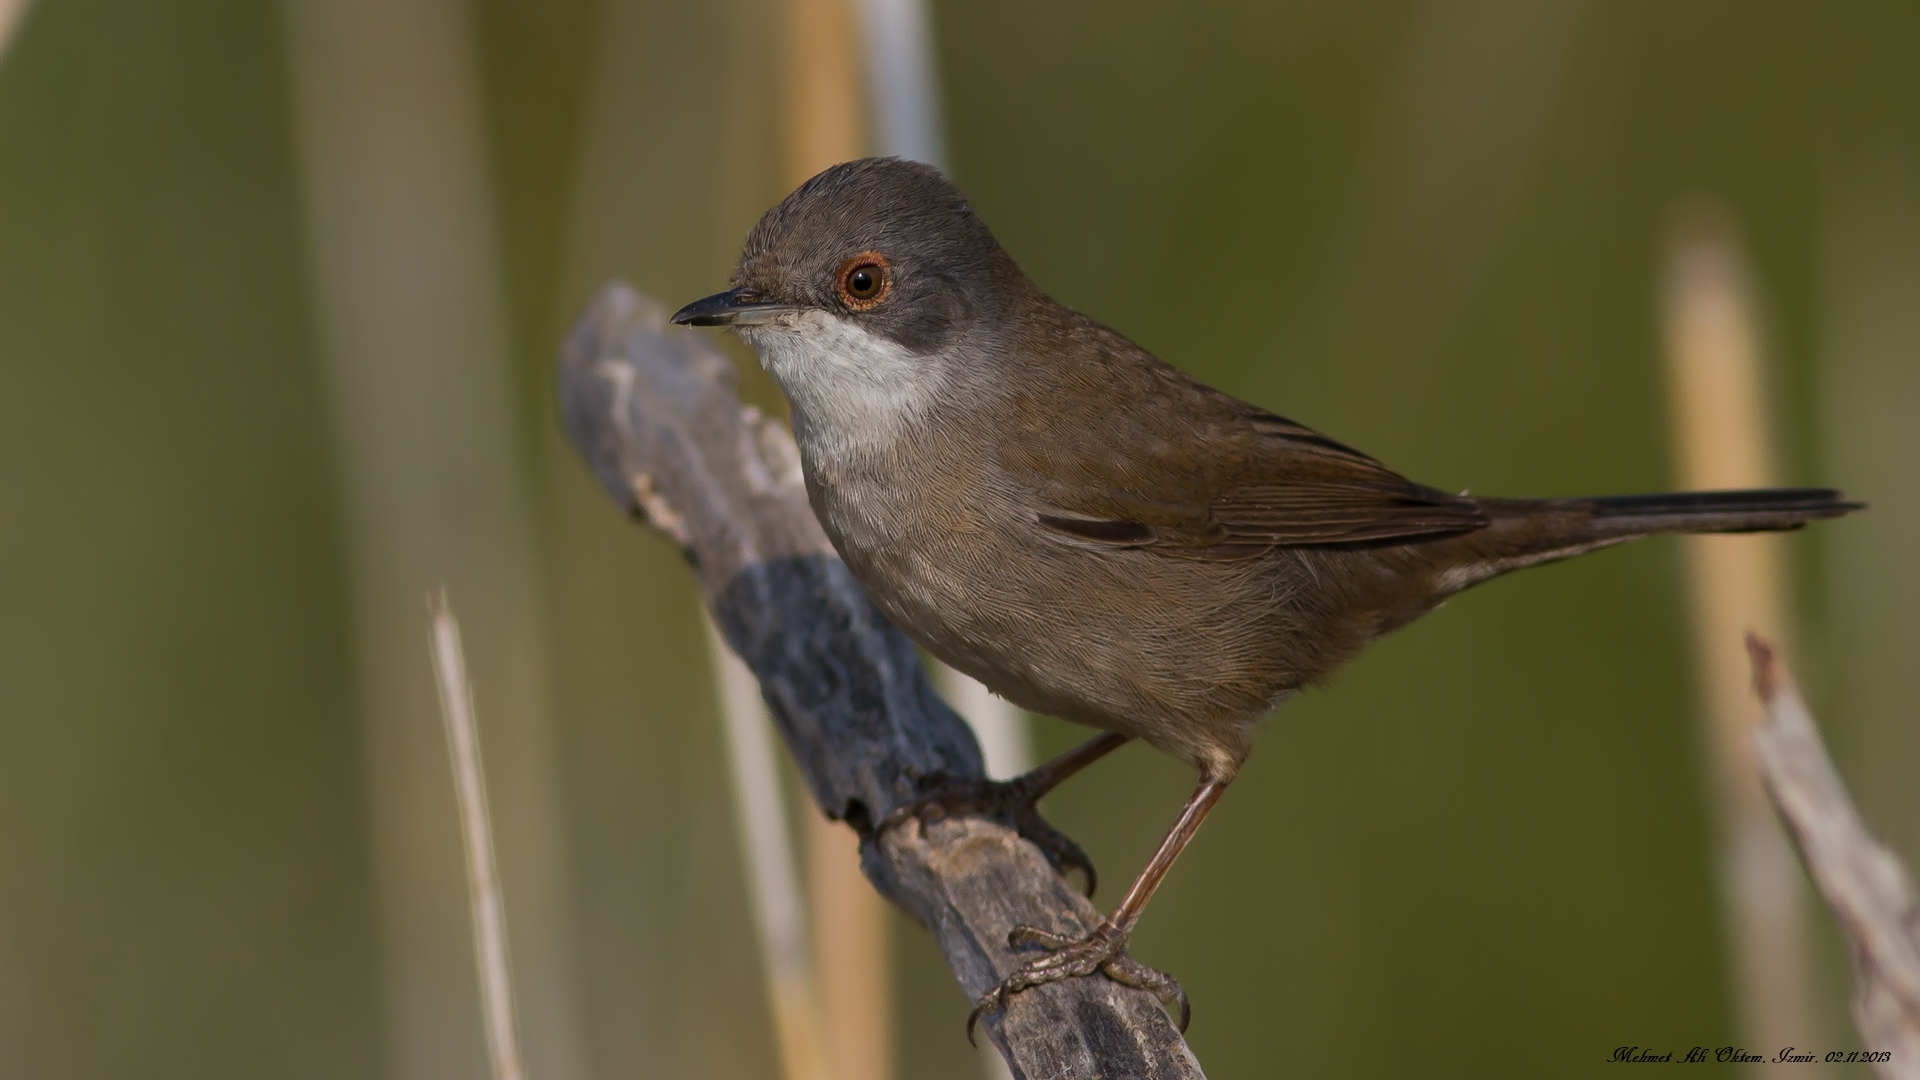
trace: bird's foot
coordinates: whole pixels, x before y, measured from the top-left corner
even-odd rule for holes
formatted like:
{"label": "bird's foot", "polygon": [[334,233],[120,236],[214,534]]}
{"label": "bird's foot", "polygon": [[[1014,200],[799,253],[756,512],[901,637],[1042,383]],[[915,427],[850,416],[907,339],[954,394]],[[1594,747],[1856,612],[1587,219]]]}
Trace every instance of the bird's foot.
{"label": "bird's foot", "polygon": [[1064,875],[1078,868],[1086,880],[1086,895],[1092,896],[1097,883],[1096,870],[1081,846],[1040,816],[1036,803],[1054,784],[1041,785],[1035,778],[1038,771],[1007,781],[994,781],[983,778],[943,781],[934,790],[890,812],[876,830],[882,833],[912,817],[924,820],[970,812],[1004,820],[1015,826],[1019,834],[1041,850],[1055,870]]}
{"label": "bird's foot", "polygon": [[1179,1031],[1186,1032],[1191,1016],[1191,1003],[1174,977],[1135,961],[1124,952],[1128,934],[1106,921],[1085,937],[1074,939],[1026,926],[1017,927],[1007,936],[1010,948],[1041,946],[1048,952],[1020,967],[977,1001],[967,1020],[967,1035],[971,1044],[976,1021],[984,1014],[1003,1010],[1012,995],[1030,988],[1065,979],[1103,973],[1114,981],[1153,993],[1170,1013],[1177,1014]]}

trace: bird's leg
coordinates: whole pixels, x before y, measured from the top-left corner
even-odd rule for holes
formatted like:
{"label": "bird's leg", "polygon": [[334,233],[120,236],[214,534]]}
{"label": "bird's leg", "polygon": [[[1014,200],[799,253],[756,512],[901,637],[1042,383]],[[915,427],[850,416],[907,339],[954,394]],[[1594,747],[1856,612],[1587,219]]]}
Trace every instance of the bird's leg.
{"label": "bird's leg", "polygon": [[1129,741],[1129,736],[1106,732],[1009,781],[999,782],[983,778],[945,781],[925,795],[891,812],[880,824],[877,831],[884,832],[910,817],[921,818],[971,812],[1005,818],[1025,837],[1045,853],[1050,863],[1063,874],[1076,867],[1085,874],[1088,895],[1092,894],[1098,879],[1093,866],[1080,846],[1041,817],[1036,802],[1067,779]]}
{"label": "bird's leg", "polygon": [[1022,966],[978,1000],[968,1019],[968,1039],[980,1014],[1003,1009],[1010,996],[1022,990],[1071,977],[1081,977],[1100,972],[1124,984],[1152,991],[1178,1018],[1183,1033],[1190,1018],[1190,1004],[1177,982],[1170,976],[1135,961],[1125,954],[1126,941],[1150,898],[1227,787],[1229,779],[1204,778],[1184,806],[1178,819],[1114,912],[1084,938],[1071,939],[1026,926],[1017,927],[1008,935],[1010,947],[1040,945],[1048,952]]}

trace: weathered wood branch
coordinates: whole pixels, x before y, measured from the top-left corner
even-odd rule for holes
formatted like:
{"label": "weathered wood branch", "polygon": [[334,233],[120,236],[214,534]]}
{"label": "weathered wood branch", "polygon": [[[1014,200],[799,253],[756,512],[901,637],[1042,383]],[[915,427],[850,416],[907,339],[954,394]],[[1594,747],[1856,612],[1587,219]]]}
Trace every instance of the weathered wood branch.
{"label": "weathered wood branch", "polygon": [[[730,646],[754,671],[779,730],[823,811],[861,831],[863,871],[876,888],[933,931],[966,998],[977,998],[1026,958],[1006,946],[1008,932],[1021,923],[1075,935],[1097,926],[1100,915],[1008,822],[970,815],[911,822],[877,836],[872,826],[943,779],[982,777],[981,753],[966,723],[934,693],[911,643],[876,611],[827,542],[804,496],[796,450],[785,428],[737,400],[732,364],[698,335],[668,329],[662,307],[615,283],[605,288],[569,334],[560,362],[560,398],[568,434],[616,503],[678,542],[692,564],[714,618]],[[1154,996],[1101,978],[1084,978],[1028,990],[982,1024],[1017,1077],[1052,1080],[1074,1077],[1199,1078],[1199,1065]],[[956,1001],[956,1033],[965,1012]]]}
{"label": "weathered wood branch", "polygon": [[1920,910],[1912,880],[1896,856],[1866,829],[1824,746],[1815,723],[1790,676],[1776,661],[1771,646],[1749,633],[1756,688],[1767,707],[1767,722],[1753,733],[1761,773],[1769,795],[1796,842],[1809,873],[1834,914],[1850,946],[1855,980],[1853,1015],[1868,1051],[1888,1054],[1888,1060],[1873,1062],[1878,1073],[1889,1080],[1920,1080]]}

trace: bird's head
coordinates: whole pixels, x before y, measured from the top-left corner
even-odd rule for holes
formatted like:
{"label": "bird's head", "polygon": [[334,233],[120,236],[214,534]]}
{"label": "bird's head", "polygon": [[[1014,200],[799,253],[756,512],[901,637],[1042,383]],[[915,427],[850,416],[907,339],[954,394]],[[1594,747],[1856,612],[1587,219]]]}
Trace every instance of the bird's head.
{"label": "bird's head", "polygon": [[735,327],[755,348],[768,368],[795,401],[857,382],[927,376],[962,354],[980,355],[1032,287],[953,183],[931,166],[893,158],[869,158],[833,166],[807,181],[764,215],[749,235],[729,290],[689,303],[672,317],[674,324]]}

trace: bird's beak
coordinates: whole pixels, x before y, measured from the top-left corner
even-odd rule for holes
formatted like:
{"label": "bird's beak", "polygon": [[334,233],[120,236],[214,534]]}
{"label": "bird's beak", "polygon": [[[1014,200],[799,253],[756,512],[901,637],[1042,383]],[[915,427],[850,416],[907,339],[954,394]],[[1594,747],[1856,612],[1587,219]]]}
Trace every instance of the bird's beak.
{"label": "bird's beak", "polygon": [[697,300],[685,306],[671,317],[671,323],[678,325],[705,326],[745,326],[763,324],[778,315],[797,311],[792,305],[762,301],[757,294],[745,289],[734,289]]}

